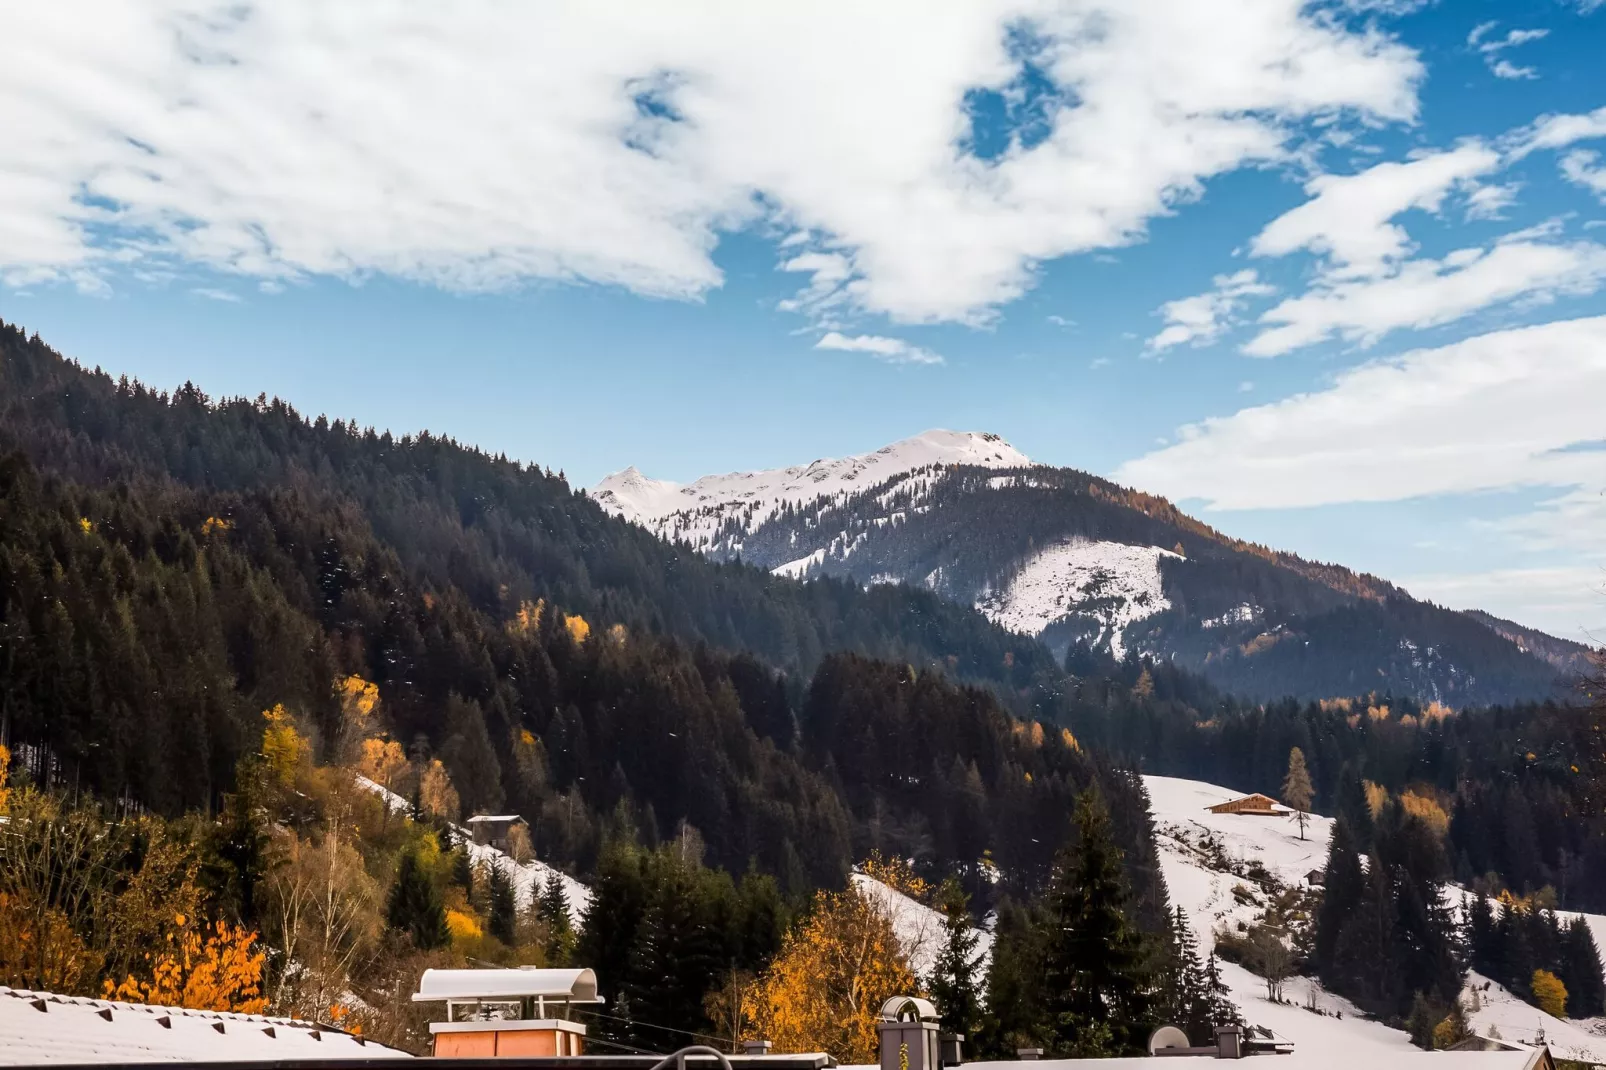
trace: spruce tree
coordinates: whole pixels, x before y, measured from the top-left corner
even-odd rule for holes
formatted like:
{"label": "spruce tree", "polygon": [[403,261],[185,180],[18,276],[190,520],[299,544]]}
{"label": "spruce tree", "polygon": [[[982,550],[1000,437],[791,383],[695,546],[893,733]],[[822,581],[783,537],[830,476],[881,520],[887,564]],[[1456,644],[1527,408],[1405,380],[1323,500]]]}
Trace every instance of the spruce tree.
{"label": "spruce tree", "polygon": [[545,949],[549,965],[564,966],[570,962],[573,953],[574,937],[567,896],[561,875],[555,869],[549,876],[537,899],[536,912],[537,920],[545,925]]}
{"label": "spruce tree", "polygon": [[1597,1017],[1606,1014],[1606,985],[1603,981],[1600,956],[1587,923],[1582,917],[1574,917],[1568,925],[1564,937],[1558,972],[1569,994],[1568,1005],[1573,1016],[1579,1018]]}
{"label": "spruce tree", "polygon": [[441,947],[449,941],[444,909],[439,892],[419,863],[414,851],[408,850],[401,855],[396,878],[388,897],[386,916],[389,926],[409,935],[415,947],[425,951]]}
{"label": "spruce tree", "polygon": [[1150,1021],[1145,940],[1127,919],[1128,894],[1121,866],[1121,853],[1112,840],[1107,811],[1095,788],[1079,795],[1075,817],[1079,838],[1075,851],[1062,851],[1054,869],[1048,900],[1050,919],[1044,966],[1045,1001],[1055,1048],[1063,1056],[1094,1057],[1141,1052]]}
{"label": "spruce tree", "polygon": [[1318,974],[1331,988],[1334,982],[1335,955],[1340,933],[1353,916],[1361,900],[1365,884],[1365,878],[1347,820],[1341,817],[1335,824],[1330,843],[1324,878],[1322,899],[1317,911],[1313,956]]}
{"label": "spruce tree", "polygon": [[943,945],[934,964],[928,987],[942,1017],[943,1029],[972,1037],[980,1017],[980,1001],[976,970],[978,935],[972,927],[967,896],[956,878],[948,877],[939,888],[938,901],[943,917]]}
{"label": "spruce tree", "polygon": [[515,892],[510,876],[504,863],[496,859],[489,868],[488,889],[489,911],[488,926],[490,934],[507,946],[512,947],[517,943],[516,930],[517,916]]}

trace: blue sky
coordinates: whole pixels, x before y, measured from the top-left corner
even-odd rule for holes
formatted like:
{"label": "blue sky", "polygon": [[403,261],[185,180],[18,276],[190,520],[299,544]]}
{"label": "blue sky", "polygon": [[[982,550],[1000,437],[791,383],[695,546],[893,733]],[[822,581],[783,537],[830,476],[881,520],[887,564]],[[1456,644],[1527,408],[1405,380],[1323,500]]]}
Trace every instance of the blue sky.
{"label": "blue sky", "polygon": [[1606,4],[1002,1],[680,10],[553,4],[514,12],[470,4],[410,12],[173,2],[0,12],[0,37],[21,44],[0,88],[0,317],[36,329],[70,356],[165,387],[192,379],[215,395],[265,393],[398,432],[427,428],[564,471],[580,485],[629,464],[670,480],[863,451],[932,427],[997,431],[1037,460],[1087,469],[1166,495],[1230,533],[1381,574],[1450,606],[1478,606],[1575,638],[1606,627]]}

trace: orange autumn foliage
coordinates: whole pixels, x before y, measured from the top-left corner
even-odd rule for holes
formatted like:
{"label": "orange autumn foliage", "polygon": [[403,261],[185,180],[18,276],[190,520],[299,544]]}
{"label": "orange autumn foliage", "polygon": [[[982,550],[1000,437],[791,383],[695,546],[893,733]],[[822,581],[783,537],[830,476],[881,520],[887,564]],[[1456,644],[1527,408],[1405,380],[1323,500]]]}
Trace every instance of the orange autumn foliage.
{"label": "orange autumn foliage", "polygon": [[195,1009],[259,1014],[269,1006],[260,986],[266,954],[255,947],[259,934],[220,920],[211,927],[186,927],[186,917],[181,914],[174,916],[180,932],[168,934],[174,950],[153,962],[149,981],[129,975],[119,986],[107,979],[104,991],[105,998]]}
{"label": "orange autumn foliage", "polygon": [[845,1064],[873,1064],[878,1047],[876,1024],[878,1010],[889,997],[915,992],[917,983],[900,947],[890,919],[867,897],[851,887],[842,893],[817,892],[813,910],[805,922],[788,934],[769,970],[742,993],[741,1012],[750,1017],[750,1034],[771,1040],[777,1052],[829,1051]]}

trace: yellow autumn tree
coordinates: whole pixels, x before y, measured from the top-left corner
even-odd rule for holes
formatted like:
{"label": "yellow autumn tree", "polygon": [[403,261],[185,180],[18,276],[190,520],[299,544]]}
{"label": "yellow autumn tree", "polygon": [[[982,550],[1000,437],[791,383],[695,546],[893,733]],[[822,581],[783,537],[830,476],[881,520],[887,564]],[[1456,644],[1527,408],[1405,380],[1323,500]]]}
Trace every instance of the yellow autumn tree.
{"label": "yellow autumn tree", "polygon": [[1565,1018],[1566,1004],[1568,993],[1562,981],[1555,974],[1543,969],[1534,971],[1531,981],[1531,987],[1536,1003],[1542,1011],[1557,1018]]}
{"label": "yellow autumn tree", "polygon": [[370,734],[379,702],[379,694],[377,685],[355,675],[336,678],[334,691],[340,706],[340,717],[336,752],[341,762],[348,763],[355,759],[360,741]]}
{"label": "yellow autumn tree", "polygon": [[509,633],[516,635],[534,635],[539,628],[545,609],[545,600],[530,601],[525,599],[520,604],[515,616],[506,626]]}
{"label": "yellow autumn tree", "polygon": [[1449,816],[1443,807],[1432,797],[1418,794],[1408,789],[1399,796],[1399,802],[1406,813],[1421,820],[1441,840],[1447,836],[1450,822]]}
{"label": "yellow autumn tree", "polygon": [[563,624],[573,642],[577,645],[583,644],[590,634],[591,628],[589,624],[581,615],[564,615]]}
{"label": "yellow autumn tree", "polygon": [[877,850],[873,850],[860,867],[865,875],[919,902],[923,902],[929,897],[931,890],[929,883],[915,872],[908,860],[900,857],[886,858]]}
{"label": "yellow autumn tree", "polygon": [[310,760],[311,748],[307,740],[298,732],[291,715],[281,703],[264,712],[263,716],[267,724],[263,733],[261,748],[267,778],[273,785],[287,790],[293,787],[302,765]]}
{"label": "yellow autumn tree", "polygon": [[394,791],[405,781],[410,770],[410,764],[400,743],[379,738],[372,738],[362,741],[358,763],[358,773],[389,791]]}
{"label": "yellow autumn tree", "polygon": [[771,1040],[778,1052],[830,1052],[843,1063],[866,1064],[876,1061],[878,1044],[875,1026],[880,1006],[892,996],[916,992],[916,980],[902,952],[890,919],[870,898],[852,887],[839,893],[818,892],[809,918],[788,934],[771,966],[750,988],[739,1007],[751,1016],[751,1034]]}
{"label": "yellow autumn tree", "polygon": [[153,958],[150,977],[142,980],[129,974],[121,984],[105,981],[104,998],[205,1010],[261,1013],[269,1003],[260,990],[265,953],[255,947],[259,934],[220,920],[210,927],[190,926],[187,915],[174,915],[175,930],[168,934],[172,949],[165,955]]}
{"label": "yellow autumn tree", "polygon": [[459,817],[461,806],[460,798],[443,764],[439,759],[434,759],[423,771],[420,782],[420,802],[426,813],[454,822]]}
{"label": "yellow autumn tree", "polygon": [[7,811],[9,798],[8,777],[9,777],[10,751],[4,744],[0,744],[0,815],[4,815]]}

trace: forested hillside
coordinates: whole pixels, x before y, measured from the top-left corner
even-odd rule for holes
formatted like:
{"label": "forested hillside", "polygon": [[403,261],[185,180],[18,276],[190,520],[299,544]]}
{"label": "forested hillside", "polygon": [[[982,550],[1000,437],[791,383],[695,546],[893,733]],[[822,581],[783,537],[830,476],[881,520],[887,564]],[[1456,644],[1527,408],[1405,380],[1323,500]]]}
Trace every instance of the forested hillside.
{"label": "forested hillside", "polygon": [[[665,544],[633,525],[610,518],[551,471],[498,458],[427,433],[400,438],[336,420],[304,418],[281,400],[210,399],[193,385],[168,394],[81,368],[14,326],[0,325],[0,432],[8,448],[21,449],[40,470],[86,487],[172,483],[204,494],[220,517],[250,496],[277,496],[294,516],[311,518],[318,538],[366,538],[421,586],[455,591],[477,612],[507,619],[523,602],[544,599],[574,614],[755,653],[781,668],[807,673],[831,650],[848,649],[916,664],[938,663],[962,678],[1023,684],[1052,665],[1039,645],[921,591],[863,590],[851,583],[797,585],[745,568],[724,567]],[[336,610],[356,559],[321,561],[309,578],[325,589],[319,610]],[[301,548],[315,557],[325,548]]]}
{"label": "forested hillside", "polygon": [[1153,773],[1194,778],[1280,797],[1291,750],[1299,747],[1309,770],[1316,812],[1343,817],[1363,839],[1388,799],[1401,799],[1431,818],[1442,839],[1446,873],[1465,885],[1528,896],[1550,887],[1569,909],[1606,913],[1606,709],[1599,684],[1565,696],[1568,700],[1460,710],[1377,693],[1317,701],[1248,702],[1220,694],[1211,683],[1173,665],[1115,663],[1078,645],[1066,663],[1073,674],[1059,701],[1059,716],[1087,746]]}

